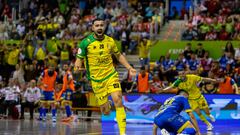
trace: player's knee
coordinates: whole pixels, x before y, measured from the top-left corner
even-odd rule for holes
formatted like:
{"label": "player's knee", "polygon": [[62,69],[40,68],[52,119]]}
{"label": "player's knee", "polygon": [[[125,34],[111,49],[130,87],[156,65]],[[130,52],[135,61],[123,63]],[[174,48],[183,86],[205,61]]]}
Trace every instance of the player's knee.
{"label": "player's knee", "polygon": [[122,99],[120,98],[115,98],[117,99],[113,99],[114,105],[116,107],[122,107],[123,106],[122,101]]}
{"label": "player's knee", "polygon": [[111,114],[110,113],[110,109],[108,109],[105,107],[101,107],[101,110],[102,114],[107,115]]}
{"label": "player's knee", "polygon": [[182,132],[183,134],[194,135],[196,134],[196,130],[193,128],[185,128]]}

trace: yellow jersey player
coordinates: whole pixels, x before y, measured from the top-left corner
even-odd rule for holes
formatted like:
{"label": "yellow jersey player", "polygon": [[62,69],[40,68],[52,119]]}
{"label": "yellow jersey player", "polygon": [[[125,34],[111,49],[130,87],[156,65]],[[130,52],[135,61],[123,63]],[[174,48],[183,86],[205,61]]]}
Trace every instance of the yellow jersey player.
{"label": "yellow jersey player", "polygon": [[207,126],[207,130],[210,131],[214,128],[213,127],[211,123],[207,120],[201,112],[202,109],[210,119],[213,123],[215,120],[215,119],[210,113],[209,109],[208,104],[205,98],[201,93],[200,89],[198,86],[198,85],[201,81],[208,82],[218,82],[214,79],[201,77],[196,75],[190,74],[183,74],[179,76],[179,77],[172,85],[162,90],[161,92],[170,90],[175,87],[179,88],[177,89],[182,89],[186,90],[189,94],[189,96],[188,100],[191,108],[197,113],[200,118]]}
{"label": "yellow jersey player", "polygon": [[132,76],[136,76],[136,70],[130,66],[126,59],[119,51],[112,37],[110,37],[104,34],[105,28],[105,24],[104,20],[100,19],[95,19],[92,25],[92,29],[93,33],[91,34],[82,41],[79,46],[77,57],[75,64],[75,70],[83,70],[82,63],[84,59],[88,79],[91,81],[91,84],[96,97],[102,113],[107,116],[110,112],[111,107],[111,103],[108,99],[108,96],[111,95],[116,109],[116,119],[119,127],[120,135],[124,135],[126,128],[126,116],[124,108],[122,102],[122,96],[121,87],[119,81],[118,74],[115,69],[113,65],[112,54],[114,54],[121,64],[123,64],[129,71]]}

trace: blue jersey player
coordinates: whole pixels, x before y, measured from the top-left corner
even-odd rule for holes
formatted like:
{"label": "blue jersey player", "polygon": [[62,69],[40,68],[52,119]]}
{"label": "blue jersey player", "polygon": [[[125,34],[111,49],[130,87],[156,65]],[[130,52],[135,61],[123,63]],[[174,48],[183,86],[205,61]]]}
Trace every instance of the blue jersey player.
{"label": "blue jersey player", "polygon": [[[154,120],[153,131],[153,135],[157,135],[157,128],[163,129],[167,130],[168,133],[176,135],[177,134],[182,134],[193,135],[197,134],[200,135],[199,128],[196,120],[193,114],[187,99],[188,98],[188,94],[187,92],[183,90],[179,90],[178,93],[178,95],[170,98],[165,101],[164,104],[160,109],[157,115],[155,116]],[[184,110],[190,116],[191,122],[187,120],[182,116],[179,114]]]}

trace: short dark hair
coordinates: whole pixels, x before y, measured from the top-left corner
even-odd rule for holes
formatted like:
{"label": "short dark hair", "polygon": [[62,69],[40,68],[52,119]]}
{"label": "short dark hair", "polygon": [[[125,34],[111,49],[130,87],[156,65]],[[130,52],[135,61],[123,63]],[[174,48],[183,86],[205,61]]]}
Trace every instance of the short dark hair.
{"label": "short dark hair", "polygon": [[92,25],[97,21],[103,21],[105,20],[101,18],[97,18],[92,21]]}
{"label": "short dark hair", "polygon": [[189,95],[189,94],[186,90],[182,89],[180,89],[177,91],[177,95],[178,95],[183,92]]}

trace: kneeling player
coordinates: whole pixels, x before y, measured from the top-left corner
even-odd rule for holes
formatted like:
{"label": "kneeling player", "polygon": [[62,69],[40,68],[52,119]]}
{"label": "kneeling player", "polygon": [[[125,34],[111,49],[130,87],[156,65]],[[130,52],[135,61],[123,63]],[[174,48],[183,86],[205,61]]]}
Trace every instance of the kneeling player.
{"label": "kneeling player", "polygon": [[[179,90],[178,93],[179,95],[172,97],[166,100],[158,113],[155,117],[154,120],[153,131],[153,135],[157,135],[157,128],[163,129],[167,130],[170,134],[186,134],[191,135],[200,134],[199,128],[196,120],[189,105],[187,98],[188,98],[188,94],[187,92],[183,90]],[[192,122],[191,124],[191,122],[187,120],[182,116],[180,114],[184,109],[188,114]]]}

